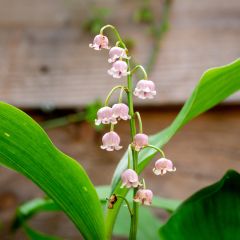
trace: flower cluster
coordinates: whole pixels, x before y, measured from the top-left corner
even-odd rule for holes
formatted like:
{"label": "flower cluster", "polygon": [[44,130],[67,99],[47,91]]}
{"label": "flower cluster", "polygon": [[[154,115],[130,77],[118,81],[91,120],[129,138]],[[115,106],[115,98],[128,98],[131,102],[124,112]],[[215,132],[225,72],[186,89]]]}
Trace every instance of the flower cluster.
{"label": "flower cluster", "polygon": [[[134,135],[132,133],[132,141],[129,145],[128,168],[122,172],[121,177],[122,183],[121,187],[130,188],[135,188],[135,194],[133,198],[134,202],[139,202],[146,205],[150,205],[152,201],[153,195],[152,191],[150,189],[146,189],[144,178],[140,182],[135,163],[131,169],[130,159],[132,158],[133,162],[137,163],[137,158],[134,159],[134,152],[138,153],[145,148],[152,148],[161,153],[163,157],[156,161],[152,172],[157,175],[163,175],[168,172],[172,172],[176,170],[171,160],[166,159],[162,150],[149,144],[149,140],[148,135],[144,134],[142,130],[142,121],[139,113],[134,111],[132,99],[133,95],[141,99],[152,99],[156,94],[156,90],[154,82],[148,79],[146,71],[142,66],[138,65],[132,69],[130,68],[128,50],[117,32],[118,41],[114,47],[110,48],[108,37],[103,35],[103,30],[108,27],[112,28],[116,34],[116,30],[112,25],[107,25],[101,29],[100,34],[95,37],[92,44],[88,45],[95,50],[110,49],[108,62],[112,65],[108,72],[113,78],[121,78],[128,75],[128,83],[127,86],[117,86],[111,90],[105,102],[105,106],[98,110],[95,122],[96,125],[105,124],[111,124],[110,131],[104,134],[102,138],[102,143],[101,148],[108,151],[120,150],[122,147],[120,144],[120,136],[113,129],[120,120],[130,120],[132,132],[136,132],[135,124],[135,120],[138,119],[139,127],[139,132]],[[132,82],[129,85],[129,81],[132,81],[132,75],[139,69],[143,72],[144,78],[138,81],[134,89],[132,89]],[[118,89],[121,89],[118,103],[113,104],[113,106],[108,106],[108,102],[113,92]],[[128,97],[128,105],[122,102],[122,93],[125,91]]]}

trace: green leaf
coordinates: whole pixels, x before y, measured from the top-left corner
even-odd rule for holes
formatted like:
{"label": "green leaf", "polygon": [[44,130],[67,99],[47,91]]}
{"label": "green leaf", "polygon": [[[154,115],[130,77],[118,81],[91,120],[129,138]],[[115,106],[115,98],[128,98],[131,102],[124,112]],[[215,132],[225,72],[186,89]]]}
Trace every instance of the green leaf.
{"label": "green leaf", "polygon": [[24,230],[26,234],[27,235],[29,240],[61,240],[60,238],[47,235],[41,233],[35,230],[34,230],[31,228],[26,224],[24,224]]}
{"label": "green leaf", "polygon": [[[159,227],[161,224],[160,220],[152,213],[151,208],[147,207],[141,207],[139,210],[139,219],[138,230],[137,239],[140,240],[154,240],[158,239],[158,233]],[[124,206],[122,206],[119,212],[116,223],[114,229],[114,235],[128,237],[130,229],[130,218],[128,209]]]}
{"label": "green leaf", "polygon": [[93,185],[90,180],[85,171],[76,161],[59,151],[51,142],[46,134],[37,123],[24,113],[18,109],[1,101],[0,106],[0,164],[12,169],[26,176],[40,187],[49,197],[55,201],[74,223],[85,239],[105,239],[104,222],[102,209],[96,192]]}
{"label": "green leaf", "polygon": [[[239,59],[232,63],[221,67],[209,69],[203,74],[198,84],[190,97],[184,105],[182,109],[176,118],[170,126],[162,131],[150,137],[150,144],[154,145],[161,148],[174,136],[177,131],[192,119],[224,100],[226,98],[240,89],[240,61]],[[120,176],[122,172],[127,166],[127,154],[126,152],[122,159],[118,165],[115,171],[112,182],[112,192],[123,196],[127,194],[127,189],[121,189]],[[140,173],[145,168],[155,155],[156,151],[149,149],[144,149],[139,155],[138,173]],[[106,227],[108,236],[110,236],[121,202],[120,200],[116,205],[114,211],[109,210],[107,213]]]}
{"label": "green leaf", "polygon": [[177,235],[177,240],[186,240],[219,239],[230,240],[237,239],[240,234],[240,175],[236,172],[230,169],[220,181],[199,191],[185,201],[183,203],[170,218],[166,224],[160,228],[160,235],[162,240],[175,240]]}
{"label": "green leaf", "polygon": [[19,207],[17,209],[15,218],[13,222],[12,229],[15,230],[23,225],[27,220],[31,218],[35,215],[41,212],[57,211],[61,211],[62,210],[52,199],[48,199],[44,198],[45,199],[40,198],[36,198],[38,199],[35,199],[25,203]]}
{"label": "green leaf", "polygon": [[154,196],[152,200],[152,202],[151,207],[160,208],[165,210],[169,212],[171,212],[175,211],[180,204],[181,202],[180,200],[164,198],[156,196]]}

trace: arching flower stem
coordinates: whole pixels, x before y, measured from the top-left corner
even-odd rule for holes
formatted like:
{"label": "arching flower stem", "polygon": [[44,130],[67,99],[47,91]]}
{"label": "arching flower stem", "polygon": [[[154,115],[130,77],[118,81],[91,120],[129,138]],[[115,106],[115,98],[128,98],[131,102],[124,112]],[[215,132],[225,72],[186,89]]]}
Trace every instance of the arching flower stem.
{"label": "arching flower stem", "polygon": [[132,219],[133,214],[132,210],[128,201],[126,198],[120,195],[116,195],[117,197],[123,199],[125,201],[129,211],[131,217]]}
{"label": "arching flower stem", "polygon": [[121,88],[119,97],[118,102],[121,103],[122,103],[122,100],[124,88]]}
{"label": "arching flower stem", "polygon": [[109,101],[112,95],[117,89],[121,89],[123,91],[124,89],[127,93],[127,91],[126,87],[122,85],[117,85],[119,86],[116,86],[113,88],[112,89],[107,96],[105,102],[105,106],[108,106]]}
{"label": "arching flower stem", "polygon": [[139,133],[143,133],[143,129],[142,124],[141,116],[139,112],[135,112],[135,116],[136,115],[138,119],[139,129]]}
{"label": "arching flower stem", "polygon": [[144,78],[144,80],[147,80],[148,78],[147,74],[143,66],[141,65],[137,65],[131,70],[130,74],[132,75],[139,69],[143,72]]}
{"label": "arching flower stem", "polygon": [[146,186],[144,178],[142,179],[143,189],[146,189]]}
{"label": "arching flower stem", "polygon": [[118,47],[121,43],[120,41],[117,41],[115,45],[116,46]]}
{"label": "arching flower stem", "polygon": [[114,32],[114,33],[116,36],[118,40],[119,44],[121,44],[123,47],[124,48],[126,49],[126,46],[123,41],[122,38],[121,38],[119,33],[113,25],[105,25],[105,26],[101,28],[100,33],[101,34],[103,35],[104,30],[108,28],[112,29]]}
{"label": "arching flower stem", "polygon": [[165,154],[164,154],[163,150],[162,150],[159,148],[155,146],[151,145],[148,145],[143,148],[151,148],[156,150],[161,154],[163,158],[165,158]]}

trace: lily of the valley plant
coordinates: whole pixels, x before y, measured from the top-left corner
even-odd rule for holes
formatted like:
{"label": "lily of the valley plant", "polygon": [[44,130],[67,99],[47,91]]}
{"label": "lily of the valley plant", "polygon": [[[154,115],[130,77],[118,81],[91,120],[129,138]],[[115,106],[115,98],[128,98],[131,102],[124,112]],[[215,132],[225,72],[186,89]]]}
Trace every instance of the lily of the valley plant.
{"label": "lily of the valley plant", "polygon": [[[88,45],[95,50],[100,50],[105,49],[109,51],[109,57],[108,62],[112,65],[108,71],[108,74],[117,79],[126,77],[126,85],[118,85],[113,88],[106,97],[105,106],[100,109],[97,113],[96,125],[102,124],[106,124],[110,125],[110,131],[103,135],[101,148],[108,151],[119,150],[123,148],[120,144],[121,140],[119,135],[115,130],[117,124],[122,120],[129,121],[130,127],[131,142],[128,147],[128,167],[121,173],[122,188],[133,188],[133,200],[131,205],[124,196],[113,194],[109,200],[109,208],[113,208],[118,198],[122,198],[127,204],[131,218],[130,239],[136,239],[138,218],[138,210],[139,204],[147,205],[151,205],[153,196],[152,190],[146,187],[146,181],[138,176],[138,155],[141,150],[147,148],[152,148],[160,152],[161,158],[156,161],[153,171],[154,175],[163,175],[169,172],[173,172],[177,169],[173,165],[172,161],[166,158],[164,152],[159,148],[149,144],[148,137],[145,130],[143,133],[143,126],[140,113],[134,110],[133,96],[144,100],[151,99],[156,95],[156,90],[155,83],[147,78],[148,76],[143,66],[139,65],[131,66],[130,61],[131,57],[127,48],[120,35],[114,26],[110,25],[105,25],[100,31],[99,35],[95,36],[92,44]],[[104,34],[104,30],[108,28],[112,29],[116,36],[117,42],[110,48],[108,37]],[[109,101],[112,95],[115,91],[119,91],[119,101],[112,106],[109,106]],[[138,80],[136,84],[133,81],[133,76],[137,70],[142,72],[143,78]],[[123,96],[124,92],[127,96],[127,103],[123,103]],[[139,130],[136,127],[136,121],[138,121]]]}

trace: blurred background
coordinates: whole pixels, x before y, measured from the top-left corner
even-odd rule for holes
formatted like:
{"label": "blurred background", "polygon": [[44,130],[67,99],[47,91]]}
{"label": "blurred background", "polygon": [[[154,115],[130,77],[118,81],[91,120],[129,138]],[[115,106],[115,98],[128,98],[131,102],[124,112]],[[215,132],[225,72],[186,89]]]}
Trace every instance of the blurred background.
{"label": "blurred background", "polygon": [[[0,99],[23,109],[43,126],[54,143],[61,150],[79,161],[84,167],[95,185],[109,184],[114,170],[124,151],[109,153],[100,149],[101,135],[108,129],[94,127],[93,123],[97,109],[113,86],[124,83],[125,79],[115,80],[106,74],[110,66],[107,62],[107,51],[96,52],[87,47],[102,25],[110,23],[116,25],[127,44],[135,62],[143,65],[149,71],[150,79],[156,83],[158,95],[153,100],[141,101],[135,99],[136,108],[142,115],[145,133],[152,134],[166,127],[171,123],[194,88],[203,72],[209,68],[229,63],[240,56],[240,0],[203,0],[199,1],[183,0],[136,0],[132,1],[122,0],[93,0],[89,1],[79,0],[0,0]],[[184,199],[200,188],[217,180],[230,168],[240,171],[240,150],[239,146],[240,126],[240,94],[236,94],[224,103],[194,120],[179,132],[164,149],[168,157],[173,160],[177,168],[177,173],[158,178],[152,174],[153,162],[144,173],[148,185],[156,195],[169,198]],[[0,239],[26,239],[20,230],[15,237],[10,235],[10,227],[17,205],[36,197],[40,197],[44,194],[31,182],[16,173],[1,167],[0,172]],[[78,233],[68,219],[61,213],[42,214],[32,220],[32,226],[46,233],[53,234],[69,239],[79,239]],[[122,121],[117,128],[125,148],[129,142],[129,124]],[[112,102],[118,98],[116,94]]]}

